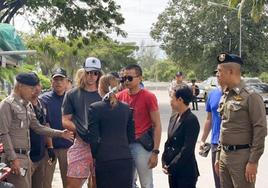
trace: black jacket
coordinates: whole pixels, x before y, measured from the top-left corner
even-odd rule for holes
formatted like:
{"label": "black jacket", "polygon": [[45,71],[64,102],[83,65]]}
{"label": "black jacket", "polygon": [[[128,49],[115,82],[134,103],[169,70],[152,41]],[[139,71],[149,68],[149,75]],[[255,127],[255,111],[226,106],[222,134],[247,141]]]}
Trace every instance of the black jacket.
{"label": "black jacket", "polygon": [[119,102],[113,109],[108,101],[100,101],[94,103],[90,105],[88,112],[88,128],[90,133],[89,138],[90,143],[93,157],[98,162],[114,160],[123,159],[130,159],[132,158],[129,147],[129,143],[133,142],[135,138],[134,133],[134,124],[133,119],[132,112],[127,104]]}
{"label": "black jacket", "polygon": [[174,174],[179,177],[195,177],[199,176],[198,166],[195,157],[195,147],[199,132],[200,128],[198,120],[196,116],[189,109],[181,115],[182,116],[178,122],[176,122],[178,115],[177,113],[171,116],[169,124],[168,133],[168,138],[165,144],[164,151],[162,158],[162,166],[167,165],[169,174],[173,175]]}

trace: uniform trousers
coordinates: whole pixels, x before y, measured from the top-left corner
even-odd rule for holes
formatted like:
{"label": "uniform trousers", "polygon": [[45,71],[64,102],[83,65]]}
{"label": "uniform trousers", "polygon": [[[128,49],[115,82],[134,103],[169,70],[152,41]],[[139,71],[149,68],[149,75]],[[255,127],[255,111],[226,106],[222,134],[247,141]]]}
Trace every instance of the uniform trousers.
{"label": "uniform trousers", "polygon": [[43,184],[45,172],[45,165],[49,165],[47,159],[46,161],[46,157],[43,157],[40,161],[34,162],[32,164],[32,173],[31,171],[32,175],[32,188],[43,188]]}
{"label": "uniform trousers", "polygon": [[[50,165],[46,165],[45,172],[44,180],[45,179],[43,186],[45,188],[52,188],[52,184],[53,178],[54,173],[57,161],[59,161],[59,165],[61,176],[63,187],[64,188],[68,187],[67,186],[66,178],[67,172],[67,166],[68,168],[67,159],[67,153],[68,149],[54,149],[55,157],[56,155],[56,160]],[[44,160],[48,161],[49,159],[47,152],[46,153],[46,159]]]}
{"label": "uniform trousers", "polygon": [[31,161],[29,155],[19,154],[17,154],[18,160],[19,158],[20,166],[20,167],[25,169],[26,171],[26,172],[25,176],[12,174],[12,172],[9,176],[8,174],[7,181],[15,186],[15,188],[31,188]]}
{"label": "uniform trousers", "polygon": [[222,150],[221,149],[219,165],[220,179],[221,188],[254,188],[256,184],[247,182],[245,176],[245,172],[246,166],[248,162],[250,153],[249,148],[247,149],[242,149],[234,151],[230,151],[226,152]]}
{"label": "uniform trousers", "polygon": [[95,166],[96,172],[96,178],[97,188],[131,188],[133,183],[133,169],[134,163],[132,159],[123,159],[119,160],[115,160],[103,162],[96,162],[96,168]]}

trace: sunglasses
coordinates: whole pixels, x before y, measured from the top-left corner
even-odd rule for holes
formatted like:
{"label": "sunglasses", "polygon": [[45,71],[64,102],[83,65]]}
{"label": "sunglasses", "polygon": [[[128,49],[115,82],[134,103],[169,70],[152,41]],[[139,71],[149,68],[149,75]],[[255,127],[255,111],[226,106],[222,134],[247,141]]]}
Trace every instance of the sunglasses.
{"label": "sunglasses", "polygon": [[88,75],[92,75],[97,76],[99,75],[99,72],[97,71],[90,71],[86,72]]}
{"label": "sunglasses", "polygon": [[138,77],[140,76],[125,76],[120,78],[120,82],[122,83],[126,81],[130,81],[129,82],[133,81],[133,79]]}

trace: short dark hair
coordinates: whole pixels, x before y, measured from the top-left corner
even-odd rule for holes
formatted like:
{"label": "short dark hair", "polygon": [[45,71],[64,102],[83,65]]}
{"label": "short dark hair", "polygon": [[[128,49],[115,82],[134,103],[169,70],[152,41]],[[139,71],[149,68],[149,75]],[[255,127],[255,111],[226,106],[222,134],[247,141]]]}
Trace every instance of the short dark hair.
{"label": "short dark hair", "polygon": [[193,94],[191,88],[187,86],[182,86],[184,87],[179,87],[175,92],[175,96],[177,99],[181,97],[183,100],[184,104],[188,106],[192,100],[193,98]]}
{"label": "short dark hair", "polygon": [[142,76],[142,70],[140,66],[136,64],[129,64],[131,65],[127,65],[125,68],[125,70],[127,70],[134,69],[136,72],[138,76]]}

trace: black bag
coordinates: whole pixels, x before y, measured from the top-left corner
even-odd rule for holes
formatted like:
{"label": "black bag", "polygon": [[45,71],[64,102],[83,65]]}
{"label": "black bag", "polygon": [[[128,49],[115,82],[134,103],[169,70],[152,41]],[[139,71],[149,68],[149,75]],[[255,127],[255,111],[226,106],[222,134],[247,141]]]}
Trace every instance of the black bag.
{"label": "black bag", "polygon": [[196,85],[195,88],[195,96],[198,96],[200,93],[199,87]]}
{"label": "black bag", "polygon": [[154,147],[153,133],[153,129],[151,127],[150,129],[140,136],[136,141],[140,143],[144,148],[144,149],[148,151],[152,151]]}

